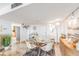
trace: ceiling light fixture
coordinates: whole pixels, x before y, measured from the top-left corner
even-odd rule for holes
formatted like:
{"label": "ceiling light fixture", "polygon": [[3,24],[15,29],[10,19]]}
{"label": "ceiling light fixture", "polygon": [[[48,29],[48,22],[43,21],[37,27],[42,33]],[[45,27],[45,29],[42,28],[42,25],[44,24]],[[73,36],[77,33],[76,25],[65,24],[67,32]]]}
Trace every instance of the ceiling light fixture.
{"label": "ceiling light fixture", "polygon": [[58,22],[57,21],[56,26],[59,26],[61,24]]}

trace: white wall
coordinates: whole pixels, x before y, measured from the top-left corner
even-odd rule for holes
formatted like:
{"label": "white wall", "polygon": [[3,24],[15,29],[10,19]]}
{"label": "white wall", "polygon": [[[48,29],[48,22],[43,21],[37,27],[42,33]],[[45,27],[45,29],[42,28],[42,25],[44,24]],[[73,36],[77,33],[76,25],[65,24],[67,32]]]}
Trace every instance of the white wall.
{"label": "white wall", "polygon": [[[67,38],[68,30],[68,26],[66,22],[62,23],[61,25],[57,26],[56,27],[55,32],[57,28],[56,38],[55,36],[55,41],[57,42],[61,41],[59,40],[61,35],[61,34],[65,34]],[[57,39],[57,35],[58,33],[58,37]]]}
{"label": "white wall", "polygon": [[2,27],[2,31],[0,31],[0,34],[11,34],[11,22],[4,20],[0,19],[0,27]]}
{"label": "white wall", "polygon": [[[48,25],[30,25],[29,29],[27,30],[21,27],[20,30],[21,28],[20,33],[20,37],[22,40],[25,39],[29,39],[29,34],[33,33],[33,32],[37,32],[41,38],[45,40],[48,39],[49,39],[50,31],[50,27],[49,29]],[[35,31],[33,30],[33,26],[36,26],[36,30]]]}
{"label": "white wall", "polygon": [[[39,35],[41,38],[45,40],[50,39],[51,36],[53,37],[51,38],[54,38],[56,42],[60,42],[59,41],[60,36],[62,33],[67,35],[67,24],[64,23],[64,24],[57,27],[57,33],[56,32],[56,28],[54,28],[53,32],[51,32],[50,27],[47,25],[31,25],[28,30],[24,29],[25,28],[20,27],[20,39],[22,40],[29,39],[29,34],[30,34],[35,31],[33,31],[33,26],[36,26],[37,27],[36,31]],[[1,18],[0,23],[0,27],[2,25],[3,30],[4,31],[0,32],[0,34],[11,34],[11,24],[13,23],[5,20],[3,20]],[[57,35],[58,33],[58,38],[57,40]],[[52,34],[53,35],[51,35],[51,34]]]}
{"label": "white wall", "polygon": [[59,41],[61,34],[63,34],[67,35],[67,32],[68,28],[66,23],[62,23],[64,24],[57,26],[53,28],[53,31],[50,30],[50,26],[48,25],[30,25],[30,26],[27,31],[26,29],[25,29],[21,27],[20,30],[21,28],[20,32],[20,36],[21,40],[24,40],[29,39],[29,34],[33,33],[34,32],[33,27],[34,26],[38,27],[37,28],[35,32],[37,32],[41,38],[45,40],[53,38],[55,39],[55,42],[59,42],[60,40]]}

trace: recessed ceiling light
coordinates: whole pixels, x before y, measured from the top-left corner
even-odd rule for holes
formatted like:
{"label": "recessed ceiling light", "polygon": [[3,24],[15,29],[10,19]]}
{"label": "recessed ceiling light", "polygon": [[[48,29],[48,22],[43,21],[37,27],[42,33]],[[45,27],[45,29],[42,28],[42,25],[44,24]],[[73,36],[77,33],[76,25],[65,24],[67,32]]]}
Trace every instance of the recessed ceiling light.
{"label": "recessed ceiling light", "polygon": [[49,22],[49,23],[53,23],[58,22],[63,20],[61,18],[57,18],[57,19],[50,21]]}
{"label": "recessed ceiling light", "polygon": [[61,24],[59,23],[58,21],[56,24],[57,26]]}

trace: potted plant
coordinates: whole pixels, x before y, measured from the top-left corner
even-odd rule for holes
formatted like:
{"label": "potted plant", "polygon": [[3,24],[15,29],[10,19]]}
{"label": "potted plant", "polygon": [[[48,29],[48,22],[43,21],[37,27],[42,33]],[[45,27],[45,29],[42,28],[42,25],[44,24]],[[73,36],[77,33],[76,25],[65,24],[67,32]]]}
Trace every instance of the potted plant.
{"label": "potted plant", "polygon": [[4,49],[7,49],[11,42],[11,36],[10,35],[6,35],[1,39],[3,39],[2,41],[2,45],[6,48]]}

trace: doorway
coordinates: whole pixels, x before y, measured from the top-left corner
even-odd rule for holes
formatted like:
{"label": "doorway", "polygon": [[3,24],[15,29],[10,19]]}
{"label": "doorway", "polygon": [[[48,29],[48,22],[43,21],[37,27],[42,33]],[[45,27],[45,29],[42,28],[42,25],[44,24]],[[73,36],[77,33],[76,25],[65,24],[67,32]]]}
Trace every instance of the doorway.
{"label": "doorway", "polygon": [[20,27],[16,26],[16,40],[19,41],[20,41]]}

